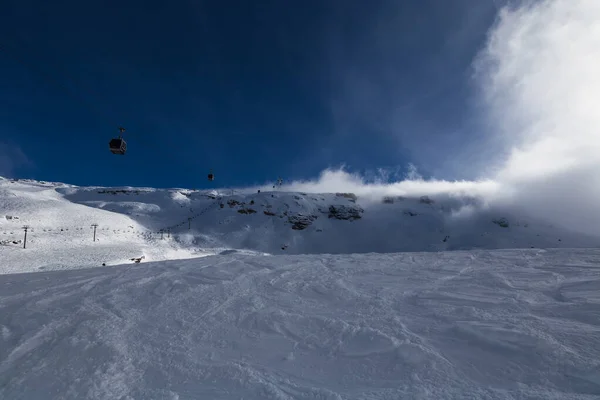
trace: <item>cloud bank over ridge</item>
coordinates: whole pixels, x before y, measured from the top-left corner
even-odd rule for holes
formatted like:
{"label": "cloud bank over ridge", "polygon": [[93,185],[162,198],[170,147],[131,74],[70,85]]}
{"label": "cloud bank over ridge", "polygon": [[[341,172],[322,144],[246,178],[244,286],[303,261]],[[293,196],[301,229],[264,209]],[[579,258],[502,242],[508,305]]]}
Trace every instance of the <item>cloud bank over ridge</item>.
{"label": "cloud bank over ridge", "polygon": [[544,0],[522,2],[516,6],[504,6],[499,11],[497,21],[490,29],[487,43],[473,62],[480,99],[484,103],[490,132],[486,132],[480,149],[495,154],[485,166],[463,165],[462,168],[485,168],[485,177],[477,181],[448,181],[432,179],[422,180],[413,168],[406,178],[392,183],[365,178],[339,169],[327,169],[316,180],[288,183],[284,189],[311,192],[351,191],[363,196],[402,195],[432,195],[438,193],[479,196],[492,203],[512,204],[531,214],[583,232],[600,234],[600,79],[600,23],[600,2],[593,0]]}

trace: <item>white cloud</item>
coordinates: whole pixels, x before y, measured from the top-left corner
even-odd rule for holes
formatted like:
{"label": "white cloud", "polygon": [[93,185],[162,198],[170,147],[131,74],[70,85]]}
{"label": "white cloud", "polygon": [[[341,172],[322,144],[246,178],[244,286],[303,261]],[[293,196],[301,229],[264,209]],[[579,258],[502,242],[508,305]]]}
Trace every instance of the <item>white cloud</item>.
{"label": "white cloud", "polygon": [[418,173],[417,168],[414,164],[410,163],[408,167],[408,171],[406,174],[406,178],[409,180],[423,180],[423,176]]}
{"label": "white cloud", "polygon": [[[484,198],[494,198],[500,188],[497,183],[491,180],[473,181],[448,181],[432,179],[427,180],[421,179],[407,179],[393,183],[377,182],[369,182],[360,175],[348,172],[341,168],[339,169],[328,169],[322,172],[318,178],[313,180],[291,182],[282,186],[281,190],[314,193],[351,192],[366,198],[372,198],[378,201],[384,196],[415,196],[430,195],[473,196]],[[415,177],[419,176],[414,166],[409,166],[409,176]]]}
{"label": "white cloud", "polygon": [[478,75],[497,136],[511,149],[508,157],[500,163],[495,179],[503,185],[512,188],[516,198],[528,211],[589,232],[600,232],[600,82],[600,2],[596,0],[546,0],[522,5],[516,8],[502,8],[496,25],[490,33],[489,41],[478,62]]}
{"label": "white cloud", "polygon": [[[387,184],[385,179],[369,180],[342,170],[324,170],[316,180],[296,182],[285,185],[283,189],[307,192],[353,192],[357,195],[379,197],[387,195],[431,195],[440,194],[480,196],[489,201],[511,204],[534,216],[551,219],[556,223],[584,232],[600,234],[600,22],[600,0],[543,0],[523,3],[516,7],[503,6],[496,23],[489,32],[489,40],[475,62],[477,81],[481,89],[481,98],[485,102],[490,130],[486,135],[479,150],[492,155],[484,167],[488,178],[477,181],[462,181],[424,180],[412,166],[405,180]],[[461,165],[463,170],[476,167],[472,165]]]}

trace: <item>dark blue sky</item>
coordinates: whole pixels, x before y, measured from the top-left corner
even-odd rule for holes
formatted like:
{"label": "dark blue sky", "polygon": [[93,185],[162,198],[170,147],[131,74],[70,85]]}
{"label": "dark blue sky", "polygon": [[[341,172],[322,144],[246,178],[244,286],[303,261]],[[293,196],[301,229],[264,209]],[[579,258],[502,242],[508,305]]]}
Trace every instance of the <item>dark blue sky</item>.
{"label": "dark blue sky", "polygon": [[[205,1],[183,0],[77,1],[3,0],[0,23],[0,174],[88,185],[139,185],[161,187],[210,187],[205,175],[214,167],[216,186],[245,185],[273,180],[280,175],[287,179],[309,179],[328,167],[346,164],[351,171],[368,172],[380,167],[404,167],[412,161],[426,174],[452,174],[456,149],[477,138],[481,125],[474,102],[471,64],[496,14],[492,0],[405,0]],[[107,143],[121,125],[127,128],[128,154],[123,157],[110,154]]]}

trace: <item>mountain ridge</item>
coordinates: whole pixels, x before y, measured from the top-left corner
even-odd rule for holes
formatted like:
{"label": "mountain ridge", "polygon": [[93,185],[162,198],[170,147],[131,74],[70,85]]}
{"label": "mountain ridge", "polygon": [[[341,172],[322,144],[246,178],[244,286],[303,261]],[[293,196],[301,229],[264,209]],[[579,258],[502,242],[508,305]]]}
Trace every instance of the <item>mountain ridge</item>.
{"label": "mountain ridge", "polygon": [[[2,179],[0,183],[0,204],[4,212],[0,219],[0,241],[12,249],[12,261],[17,263],[15,250],[22,242],[22,225],[30,225],[29,249],[58,248],[75,250],[78,246],[94,246],[105,249],[104,255],[83,264],[92,265],[128,263],[133,258],[158,261],[238,251],[262,254],[321,254],[419,252],[457,250],[521,248],[574,248],[597,247],[600,240],[521,215],[517,211],[490,207],[476,197],[441,194],[436,196],[382,196],[377,198],[340,192],[328,193],[287,192],[282,190],[234,189],[197,190],[180,188],[162,189],[123,186],[119,187],[81,186],[41,181]],[[92,241],[91,224],[97,224],[97,242]]]}

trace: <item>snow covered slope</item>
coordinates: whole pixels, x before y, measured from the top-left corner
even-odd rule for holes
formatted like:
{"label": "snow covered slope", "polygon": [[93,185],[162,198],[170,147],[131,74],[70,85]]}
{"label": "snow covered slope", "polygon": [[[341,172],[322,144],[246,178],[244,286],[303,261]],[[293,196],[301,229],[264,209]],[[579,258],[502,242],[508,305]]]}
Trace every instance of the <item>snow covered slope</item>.
{"label": "snow covered slope", "polygon": [[[274,254],[351,253],[516,248],[598,247],[600,239],[564,231],[548,222],[535,221],[511,211],[481,208],[476,199],[444,197],[390,198],[371,199],[359,198],[350,193],[332,193],[326,194],[241,191],[199,191],[180,189],[78,187],[64,184],[32,181],[13,181],[2,179],[0,185],[0,241],[0,271],[5,272],[32,271],[42,269],[57,269],[131,263],[133,258],[144,257],[144,261],[187,258],[236,250]],[[22,249],[23,232],[21,228],[24,224],[30,225],[27,250]],[[92,223],[97,223],[97,241],[93,242]],[[476,210],[465,215],[465,210]]]}
{"label": "snow covered slope", "polygon": [[127,266],[0,276],[0,399],[13,399],[337,399],[599,399],[600,390],[600,250],[520,250],[392,254],[275,256],[271,257],[231,255]]}
{"label": "snow covered slope", "polygon": [[[600,394],[600,249],[540,249],[554,247],[597,247],[599,240],[552,227],[552,221],[535,221],[510,210],[486,209],[470,198],[359,198],[347,193],[322,194],[242,191],[198,191],[178,189],[76,187],[62,183],[0,180],[0,287],[0,399],[86,398],[91,399],[452,399],[475,398],[498,399],[596,399]],[[23,225],[29,225],[27,248],[22,249]],[[93,223],[97,223],[97,241],[93,241]]]}
{"label": "snow covered slope", "polygon": [[[132,258],[144,257],[144,260],[159,260],[188,258],[204,254],[212,254],[184,248],[173,242],[157,240],[161,237],[155,234],[125,213],[113,212],[68,201],[59,191],[70,190],[71,186],[60,184],[33,181],[15,182],[0,179],[0,273],[32,271],[47,269],[79,268],[133,262]],[[27,248],[23,250],[24,232],[22,227],[28,224]],[[96,234],[97,241],[93,242],[93,230],[91,225],[95,223],[99,224]]]}

